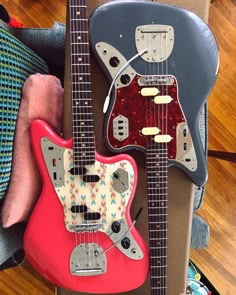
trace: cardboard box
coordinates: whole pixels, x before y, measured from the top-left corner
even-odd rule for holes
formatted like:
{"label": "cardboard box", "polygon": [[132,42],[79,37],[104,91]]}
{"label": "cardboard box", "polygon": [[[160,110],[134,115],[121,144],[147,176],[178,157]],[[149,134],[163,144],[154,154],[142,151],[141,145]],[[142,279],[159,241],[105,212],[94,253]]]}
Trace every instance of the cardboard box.
{"label": "cardboard box", "polygon": [[[187,269],[188,267],[190,240],[192,221],[194,191],[195,187],[184,173],[175,167],[169,168],[169,189],[168,193],[169,203],[169,223],[168,264],[168,295],[175,295],[186,294]],[[103,72],[92,59],[92,76],[97,78],[92,80],[92,90],[96,95],[96,102],[97,106],[94,112],[94,121],[103,122],[102,106],[107,93],[108,83]],[[139,154],[131,153],[136,160],[139,167],[139,181],[137,191],[132,205],[131,212],[134,215],[138,210],[146,193],[146,172],[144,166],[144,158]],[[190,10],[194,12],[206,22],[208,21],[209,0],[201,0],[197,1],[191,0],[170,0],[166,1],[160,0],[160,2],[176,5]],[[64,133],[65,137],[69,138],[71,134],[70,113],[71,107],[69,99],[65,100]],[[101,129],[102,123],[95,126],[96,144],[98,152],[104,155],[109,154],[104,147],[103,134]],[[137,228],[148,243],[148,228],[147,207],[145,207],[142,214],[142,221],[137,223]],[[150,294],[149,278],[141,287],[125,294],[138,295]],[[104,0],[93,0],[88,2],[90,13],[98,6],[110,1]],[[88,293],[78,293],[60,288],[56,288],[55,294],[60,295],[74,295],[79,294],[84,295]],[[65,82],[66,97],[70,97],[69,73],[67,67]],[[176,190],[181,198],[176,196]]]}

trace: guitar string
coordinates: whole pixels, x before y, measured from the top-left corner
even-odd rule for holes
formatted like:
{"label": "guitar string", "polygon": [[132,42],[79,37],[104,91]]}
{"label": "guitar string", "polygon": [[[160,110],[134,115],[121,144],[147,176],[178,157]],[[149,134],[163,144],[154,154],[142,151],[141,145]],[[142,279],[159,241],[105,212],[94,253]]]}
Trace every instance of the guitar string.
{"label": "guitar string", "polygon": [[[74,135],[73,140],[75,145],[74,154],[75,152],[74,158],[75,162],[74,165],[78,165],[78,158],[77,152],[79,140],[78,141],[77,136],[81,134],[81,126],[78,126],[78,116],[80,116],[80,111],[78,103],[79,103],[79,93],[80,85],[79,78],[79,72],[73,71],[75,74],[74,78],[74,83],[71,88],[75,90],[74,91],[73,96],[75,100],[73,104],[73,113],[75,114],[74,131]],[[76,68],[75,67],[77,63],[78,56],[79,50],[78,52],[79,46],[77,43],[78,40],[75,39],[76,33],[74,32],[78,31],[77,26],[79,22],[76,19],[76,15],[75,10],[76,12],[77,7],[76,3],[72,0],[72,5],[74,6],[70,9],[73,11],[72,16],[72,18],[75,20],[71,22],[74,24],[72,36],[73,48],[75,49],[75,44],[76,46],[76,50],[73,51],[72,59],[73,63],[72,67]],[[78,226],[78,232],[76,233],[77,239],[77,241],[79,237],[79,243],[81,246],[83,237],[80,231],[80,213],[77,213],[77,221],[76,226]],[[81,257],[81,261],[78,261],[79,266],[84,264],[83,257]],[[80,256],[81,255],[78,255],[78,260]],[[74,97],[76,94],[76,98]],[[77,130],[75,129],[78,128]]]}
{"label": "guitar string", "polygon": [[[163,219],[167,222],[167,214],[166,218],[160,218],[159,218],[161,226],[163,224],[165,229],[166,230],[164,230],[160,232],[164,234],[162,235],[161,233],[161,244],[160,242],[161,251],[159,251],[163,257],[161,260],[165,261],[164,272],[164,276],[165,277],[161,278],[161,282],[165,282],[164,287],[166,288],[161,288],[160,292],[164,295],[167,294],[167,248],[166,250],[167,244],[167,224],[162,222]],[[163,159],[163,152],[164,152],[165,153],[164,158],[165,160],[163,164],[161,161],[160,165],[161,169],[159,169],[161,175],[167,176],[168,162],[168,145],[166,141],[164,144],[160,144],[160,145],[165,147],[163,151],[161,149],[161,154]],[[168,104],[167,102],[166,107],[162,105],[162,111],[166,110],[164,111],[166,112],[162,112],[162,117],[164,114],[166,118],[165,131],[162,126],[162,134],[167,135],[168,133]],[[166,195],[168,194],[166,182],[167,182],[167,178],[165,177],[166,178],[161,177],[163,181],[159,181],[160,185],[163,189],[163,193],[159,195]],[[164,204],[163,208],[164,207],[168,208],[167,204],[168,202],[167,198],[165,198],[165,201],[159,201],[158,203],[160,207],[159,210],[168,214],[167,210],[160,210],[161,208],[161,204]],[[162,72],[163,78],[164,80],[168,73],[168,59],[166,59],[165,66],[166,73]],[[167,50],[167,37],[165,34],[165,50],[164,55],[166,58]],[[164,95],[168,95],[168,83],[167,83]],[[160,114],[159,111],[159,103],[158,106],[158,114]],[[154,0],[152,0],[152,2],[157,2]],[[165,245],[165,248],[162,246]],[[164,83],[163,81],[163,85],[164,87]],[[159,123],[158,126],[160,126]],[[161,38],[161,33],[160,36]],[[161,45],[160,48],[161,50]],[[161,170],[163,169],[164,171]]]}
{"label": "guitar string", "polygon": [[[75,136],[76,138],[81,137],[77,140],[76,145],[80,144],[80,146],[76,146],[77,149],[80,149],[80,153],[76,154],[76,161],[79,166],[83,167],[84,165],[83,161],[82,156],[84,152],[83,148],[86,146],[86,142],[84,142],[84,137],[81,135],[85,132],[84,127],[86,119],[84,115],[83,108],[83,99],[81,90],[84,86],[85,76],[84,70],[82,70],[83,59],[81,57],[85,46],[81,43],[85,40],[82,39],[82,41],[78,38],[82,36],[77,33],[84,31],[83,28],[84,20],[82,20],[83,16],[80,12],[81,12],[81,4],[80,0],[73,0],[74,9],[74,13],[73,17],[75,21],[74,36],[73,41],[76,46],[76,50],[74,53],[74,57],[75,59],[74,64],[81,72],[76,73],[76,81],[74,86],[76,89],[76,95],[77,95],[75,108],[76,112],[76,125],[78,129]],[[78,224],[82,220],[81,230],[77,234],[80,238],[80,245],[85,246],[86,240],[86,225],[83,231],[84,218],[81,218],[81,213],[78,213]],[[84,250],[84,258],[82,254],[81,261],[81,266],[86,265],[86,254]],[[81,180],[80,180],[82,184],[82,176],[80,176]],[[85,204],[86,202],[86,196],[85,198]],[[77,67],[78,63],[79,67]],[[85,189],[86,191],[86,184]]]}
{"label": "guitar string", "polygon": [[[157,224],[156,229],[158,233],[158,241],[159,241],[157,249],[157,253],[158,259],[162,262],[158,264],[161,266],[157,268],[158,272],[158,280],[160,289],[158,291],[159,294],[163,294],[163,289],[162,278],[163,268],[162,270],[163,264],[162,265],[163,254],[163,250],[162,246],[163,242],[163,236],[162,232],[160,228],[162,217],[161,205],[162,199],[162,161],[163,157],[162,148],[162,143],[157,143],[156,146],[158,154],[158,162],[157,166],[158,180],[158,199],[156,213]],[[162,137],[165,133],[163,121],[164,120],[163,115],[163,104],[158,103],[159,109],[160,127],[161,131],[161,135]],[[159,81],[160,95],[161,97],[163,95],[163,91],[162,78],[164,74],[163,71],[163,61],[160,60],[160,69],[158,77]],[[159,58],[161,58],[162,54],[162,33],[158,33],[158,39],[159,45],[158,43],[159,51]]]}
{"label": "guitar string", "polygon": [[[168,141],[167,136],[166,136],[166,140],[164,143],[164,152],[165,154],[163,158],[164,158],[164,163],[162,164],[163,170],[163,175],[165,178],[165,182],[163,178],[164,185],[163,186],[163,191],[164,201],[162,201],[164,205],[163,204],[164,210],[162,210],[162,212],[164,211],[166,215],[165,216],[165,221],[164,225],[165,231],[163,228],[163,233],[165,240],[165,246],[163,249],[163,255],[165,263],[164,262],[163,277],[163,282],[165,282],[165,289],[163,289],[164,294],[165,293],[167,292],[166,288],[167,288],[167,255],[167,245],[168,241],[167,237],[168,231],[167,233],[168,218],[168,204],[167,206],[168,200],[168,193],[167,189],[168,183]],[[165,67],[164,71],[165,73],[164,78],[167,84],[163,83],[163,86],[165,89],[164,95],[169,95],[169,89],[168,74],[169,76],[168,68],[167,47],[167,34],[169,33],[164,33],[165,42],[164,51],[165,63]],[[168,101],[167,103],[162,106],[164,106],[165,114],[165,135],[169,135],[168,134],[168,106],[169,108]]]}
{"label": "guitar string", "polygon": [[[86,84],[83,84],[83,90],[86,91],[82,97],[82,101],[81,103],[83,107],[81,113],[86,116],[87,122],[89,118],[88,114],[92,114],[91,104],[91,100],[90,83],[91,83],[90,76],[90,60],[89,55],[86,55],[85,58],[81,58],[81,61],[84,66],[82,66],[84,72],[86,72],[87,76]],[[85,38],[82,38],[82,49],[83,47],[82,53],[89,53],[88,42],[89,42],[88,37],[88,22],[86,13],[87,13],[87,0],[82,0],[81,8],[83,4],[85,6],[82,10],[85,15],[81,14],[82,20],[83,18],[81,31],[87,33],[81,33],[82,35],[85,34]],[[89,160],[89,164],[90,168],[92,167],[91,160],[90,147],[88,152],[87,144],[91,146],[91,130],[89,130],[89,125],[91,128],[91,124],[86,124],[83,126],[84,134],[82,140],[84,139],[86,143],[85,144],[86,147],[83,151],[82,155]],[[92,254],[93,250],[89,247],[93,248],[90,243],[93,241],[93,230],[88,227],[87,232],[85,229],[85,234],[86,240],[85,238],[86,247],[88,247],[88,260],[86,264],[89,268],[93,260],[93,256]],[[92,206],[92,195],[90,201],[90,209]],[[87,223],[90,224],[90,221]],[[86,150],[87,147],[87,152]]]}
{"label": "guitar string", "polygon": [[[73,16],[73,12],[71,0],[70,2],[69,0],[69,16],[70,34],[70,57],[71,73],[72,75],[73,69],[73,57],[72,53],[73,49],[72,50],[73,44],[73,20],[72,22]],[[75,121],[73,108],[74,106],[74,97],[73,90],[74,84],[72,84],[71,87],[71,92],[72,110],[72,126],[73,144],[73,162],[75,162],[75,144],[74,140],[75,134],[75,128],[74,123],[75,125],[74,119]],[[74,231],[75,242],[76,248],[78,245],[78,241],[76,231],[76,224],[73,218],[73,213],[71,209],[71,221],[72,227]],[[76,76],[71,76],[71,82],[73,82],[73,77],[75,77]],[[71,199],[71,206],[72,204],[72,197]]]}
{"label": "guitar string", "polygon": [[[156,205],[156,225],[155,230],[157,230],[158,235],[158,239],[156,253],[157,258],[158,256],[158,261],[162,261],[163,252],[162,249],[163,238],[162,231],[160,231],[161,217],[161,213],[160,206],[161,208],[162,184],[162,173],[161,168],[163,155],[162,154],[162,143],[155,143],[155,144],[157,155],[158,155],[156,169],[158,177],[157,176],[158,182],[157,191],[158,201]],[[159,104],[157,101],[158,107],[159,127],[161,131],[160,132],[162,136],[164,134],[163,121],[163,104]],[[162,294],[163,294],[163,285],[159,282],[161,281],[162,269],[162,263],[158,263],[157,271],[158,281],[159,291],[157,288],[157,293]],[[157,95],[162,95],[163,93],[163,86],[161,82],[162,77],[163,73],[163,62],[159,61],[158,64],[160,65],[160,69],[158,74],[159,88],[160,94]],[[162,55],[162,45],[161,47],[162,42],[161,37],[162,39],[162,33],[159,33],[157,39],[158,44],[157,48],[159,48],[159,53],[158,53],[161,58]]]}
{"label": "guitar string", "polygon": [[[89,25],[87,13],[88,13],[87,0],[85,0],[84,6],[85,5],[86,7],[85,14],[84,18],[86,19],[86,23],[87,27],[86,31],[87,31],[86,35],[87,51],[85,51],[89,54],[87,56],[87,60],[86,64],[88,64],[89,72],[88,70],[89,77],[89,83],[85,85],[87,85],[87,91],[91,91],[90,92],[86,92],[89,94],[90,104],[89,103],[90,114],[94,115],[93,114],[92,98],[91,85],[91,78],[90,73],[91,75],[90,63],[90,59],[89,40]],[[90,236],[91,240],[95,246],[93,252],[93,245],[92,248],[91,255],[92,257],[91,262],[94,258],[94,262],[93,264],[95,267],[96,263],[96,259],[94,251],[98,252],[98,248],[99,242],[98,244],[99,231],[99,227],[97,230],[96,227],[97,222],[96,222],[92,225],[95,225],[95,228],[91,230]],[[89,134],[91,139],[90,140],[94,148],[93,151],[93,157],[95,157],[95,148],[94,131],[90,130]],[[91,158],[91,149],[89,149],[89,154]],[[95,162],[94,163],[95,168],[96,166],[96,158],[94,158]],[[99,264],[100,262],[100,258],[98,257],[97,259]],[[91,201],[91,206],[92,204],[92,199]],[[93,119],[93,117],[89,119]],[[90,135],[94,134],[93,135],[93,136]]]}
{"label": "guitar string", "polygon": [[[165,276],[164,281],[166,282],[165,284],[166,290],[165,288],[165,293],[167,293],[167,280],[168,260],[168,215],[168,182],[168,150],[170,145],[167,141],[165,144],[165,153],[167,153],[165,156],[165,167],[164,165],[165,175],[166,179],[165,180],[164,190],[165,200],[165,209],[164,211],[166,215],[165,221],[166,223],[164,224],[165,228],[164,235],[165,233],[165,266],[164,270],[165,270],[164,274]],[[169,56],[167,59],[167,52],[168,54],[167,48],[168,44],[167,35],[166,33],[165,40],[165,44],[166,68],[166,74],[167,78],[169,74],[169,69],[168,65],[169,61]],[[166,134],[168,134],[168,131],[170,126],[168,126],[169,120],[168,121],[169,115],[169,103],[167,103],[166,106]],[[169,83],[167,80],[166,89],[166,96],[170,95],[169,90]]]}

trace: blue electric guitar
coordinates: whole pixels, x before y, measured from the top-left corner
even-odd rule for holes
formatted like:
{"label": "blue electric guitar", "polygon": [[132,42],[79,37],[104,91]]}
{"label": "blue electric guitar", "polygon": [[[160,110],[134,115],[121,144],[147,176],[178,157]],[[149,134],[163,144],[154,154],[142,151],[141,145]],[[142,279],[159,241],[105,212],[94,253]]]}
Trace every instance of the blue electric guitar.
{"label": "blue electric guitar", "polygon": [[199,115],[215,82],[219,63],[218,47],[215,39],[209,28],[199,17],[188,11],[173,6],[144,1],[114,1],[97,8],[90,18],[90,34],[92,49],[110,80],[110,88],[104,104],[104,112],[106,112],[104,135],[108,148],[114,152],[121,152],[133,149],[144,150],[146,154],[149,230],[150,263],[151,295],[167,295],[167,240],[168,218],[168,166],[175,165],[183,170],[198,187],[204,185],[207,179],[207,168],[206,159],[199,134]]}

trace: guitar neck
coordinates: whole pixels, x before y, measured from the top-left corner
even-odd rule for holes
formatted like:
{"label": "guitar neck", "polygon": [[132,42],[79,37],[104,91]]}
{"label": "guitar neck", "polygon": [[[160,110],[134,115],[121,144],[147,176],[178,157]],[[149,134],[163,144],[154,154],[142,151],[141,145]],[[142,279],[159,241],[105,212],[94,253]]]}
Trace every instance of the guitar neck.
{"label": "guitar neck", "polygon": [[95,161],[94,132],[91,87],[90,56],[88,24],[87,11],[87,0],[69,0],[69,14],[70,36],[70,51],[71,87],[72,109],[72,125],[73,147],[74,162],[75,166],[92,165]]}
{"label": "guitar neck", "polygon": [[167,295],[167,255],[168,221],[168,186],[167,182],[168,172],[168,158],[167,143],[157,143],[148,147],[146,153],[147,175],[148,199],[149,239],[150,257],[150,265],[151,295]]}

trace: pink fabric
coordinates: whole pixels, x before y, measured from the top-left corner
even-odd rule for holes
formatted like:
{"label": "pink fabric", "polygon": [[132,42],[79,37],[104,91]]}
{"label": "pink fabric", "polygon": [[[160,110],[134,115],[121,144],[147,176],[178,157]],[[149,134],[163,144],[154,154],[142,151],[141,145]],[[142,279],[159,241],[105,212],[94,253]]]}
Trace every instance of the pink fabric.
{"label": "pink fabric", "polygon": [[33,119],[41,119],[45,121],[58,133],[61,132],[63,96],[64,92],[59,79],[50,75],[35,74],[30,76],[26,81],[23,88],[21,103],[18,116],[14,141],[13,161],[12,166],[12,172],[8,190],[5,199],[2,210],[2,223],[3,227],[8,227],[14,224],[28,219],[33,209],[41,191],[41,180],[32,149],[30,139],[30,126]]}

